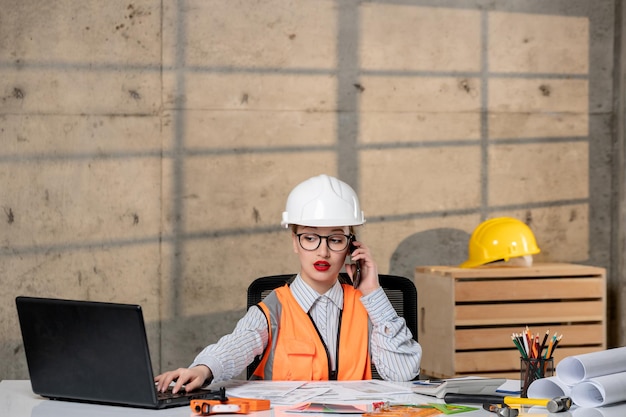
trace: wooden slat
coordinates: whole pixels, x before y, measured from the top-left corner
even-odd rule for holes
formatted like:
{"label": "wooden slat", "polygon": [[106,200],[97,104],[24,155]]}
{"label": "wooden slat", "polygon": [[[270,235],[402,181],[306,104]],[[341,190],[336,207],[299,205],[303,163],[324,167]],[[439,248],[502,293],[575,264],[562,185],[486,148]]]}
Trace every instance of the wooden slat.
{"label": "wooden slat", "polygon": [[593,278],[562,278],[486,281],[459,281],[455,287],[455,302],[494,301],[533,300],[562,299],[601,298],[605,295],[604,281],[601,277]]}
{"label": "wooden slat", "polygon": [[556,323],[604,321],[604,301],[583,301],[581,302],[557,302],[535,303],[503,304],[463,305],[455,307],[456,326],[461,326],[523,324],[541,323],[552,322]]}
{"label": "wooden slat", "polygon": [[[512,333],[519,333],[523,330],[522,326],[513,327],[458,329],[455,332],[455,350],[467,350],[492,349],[501,348],[506,349],[514,347],[511,337]],[[596,324],[570,325],[552,325],[547,328],[543,327],[539,328],[531,328],[532,332],[543,334],[549,329],[551,337],[555,332],[559,335],[563,334],[564,337],[561,342],[561,346],[580,345],[603,345],[604,341],[604,323],[598,323]]]}
{"label": "wooden slat", "polygon": [[438,275],[444,278],[452,278],[456,279],[469,278],[479,278],[483,279],[509,277],[543,277],[588,276],[604,275],[605,271],[603,268],[584,265],[560,263],[537,263],[530,267],[494,266],[475,268],[462,268],[446,266],[420,266],[416,268],[416,273],[429,273]]}
{"label": "wooden slat", "polygon": [[469,374],[458,374],[454,377],[460,377],[475,376],[487,378],[495,378],[516,379],[520,379],[520,372],[490,372],[488,373],[477,372]]}
{"label": "wooden slat", "polygon": [[[505,351],[469,352],[457,352],[455,356],[455,372],[460,373],[490,372],[497,371],[511,371],[520,369],[520,354],[516,351],[509,350]],[[554,358],[556,367],[564,357],[604,350],[600,347],[560,347],[555,352]]]}

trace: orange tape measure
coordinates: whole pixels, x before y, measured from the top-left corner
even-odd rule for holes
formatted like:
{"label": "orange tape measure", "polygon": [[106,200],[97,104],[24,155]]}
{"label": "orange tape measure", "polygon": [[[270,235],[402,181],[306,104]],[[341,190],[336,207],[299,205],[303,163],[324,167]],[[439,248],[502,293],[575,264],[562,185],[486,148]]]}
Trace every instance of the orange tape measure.
{"label": "orange tape measure", "polygon": [[217,414],[246,414],[252,411],[261,411],[270,409],[270,401],[262,399],[232,398],[229,398],[224,401],[218,400],[207,400],[199,399],[191,400],[190,407],[194,414],[200,416],[207,416]]}

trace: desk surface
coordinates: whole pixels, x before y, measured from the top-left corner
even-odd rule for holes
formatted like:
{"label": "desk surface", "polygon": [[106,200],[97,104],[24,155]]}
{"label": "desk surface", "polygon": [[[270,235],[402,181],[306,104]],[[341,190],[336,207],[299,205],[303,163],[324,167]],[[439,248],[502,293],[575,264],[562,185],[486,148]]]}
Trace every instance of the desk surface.
{"label": "desk surface", "polygon": [[[5,380],[0,382],[0,416],[21,417],[115,417],[119,416],[132,417],[189,417],[193,415],[189,407],[179,407],[163,410],[155,410],[77,403],[49,400],[33,394],[29,380]],[[298,414],[287,413],[283,411],[294,406],[275,406],[269,411],[250,413],[255,417],[296,417]],[[496,414],[481,409],[456,415],[460,417],[496,417]],[[436,402],[430,397],[415,395],[415,404]],[[556,414],[544,413],[535,414],[536,410],[532,415],[536,416],[571,417],[569,412]],[[320,414],[299,414],[301,416],[311,417],[320,416]]]}

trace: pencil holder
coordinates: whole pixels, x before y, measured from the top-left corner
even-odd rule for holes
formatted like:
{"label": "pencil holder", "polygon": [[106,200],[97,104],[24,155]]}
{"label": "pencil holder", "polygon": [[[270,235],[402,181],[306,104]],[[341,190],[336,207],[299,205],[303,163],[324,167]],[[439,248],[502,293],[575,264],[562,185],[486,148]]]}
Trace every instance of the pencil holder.
{"label": "pencil holder", "polygon": [[546,359],[542,358],[532,358],[520,357],[520,382],[521,392],[520,396],[527,399],[527,394],[528,388],[533,381],[541,378],[553,376],[554,372],[554,362],[553,358]]}

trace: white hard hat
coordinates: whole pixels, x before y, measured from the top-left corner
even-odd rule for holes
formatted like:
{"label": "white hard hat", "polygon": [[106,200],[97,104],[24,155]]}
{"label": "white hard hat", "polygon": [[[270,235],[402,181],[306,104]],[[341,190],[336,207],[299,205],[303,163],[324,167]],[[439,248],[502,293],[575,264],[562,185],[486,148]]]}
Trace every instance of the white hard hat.
{"label": "white hard hat", "polygon": [[283,213],[281,225],[286,228],[293,224],[305,226],[321,227],[362,225],[365,221],[363,213],[360,208],[359,200],[354,190],[346,183],[328,175],[320,175],[311,178],[297,185],[289,194],[286,205],[286,209]]}

